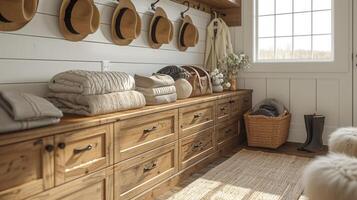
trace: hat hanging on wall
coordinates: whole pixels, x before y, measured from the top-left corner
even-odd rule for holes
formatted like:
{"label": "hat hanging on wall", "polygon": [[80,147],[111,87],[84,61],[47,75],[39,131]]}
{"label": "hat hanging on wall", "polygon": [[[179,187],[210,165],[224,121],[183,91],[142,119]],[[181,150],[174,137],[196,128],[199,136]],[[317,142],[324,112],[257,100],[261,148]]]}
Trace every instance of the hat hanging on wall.
{"label": "hat hanging on wall", "polygon": [[180,29],[178,39],[178,49],[181,51],[185,51],[190,47],[194,47],[198,43],[199,37],[199,33],[197,28],[196,27],[193,23],[191,18],[187,15],[186,15],[183,20],[183,22]]}
{"label": "hat hanging on wall", "polygon": [[100,21],[100,16],[98,8],[94,4],[93,0],[63,0],[60,8],[59,17],[59,24],[60,30],[62,34],[66,40],[75,41],[80,41],[90,34],[96,32],[99,27]]}
{"label": "hat hanging on wall", "polygon": [[172,22],[168,19],[166,14],[164,10],[162,8],[158,7],[155,9],[155,13],[151,21],[149,29],[149,35],[148,39],[149,45],[153,48],[157,49],[161,47],[163,43],[164,44],[168,44],[173,38],[173,34],[174,28]]}
{"label": "hat hanging on wall", "polygon": [[131,0],[120,0],[113,14],[112,18],[111,31],[112,39],[115,44],[122,45],[127,45],[129,44],[140,35],[141,29],[141,19],[138,13],[137,12],[135,7]]}
{"label": "hat hanging on wall", "polygon": [[37,10],[38,4],[38,0],[0,0],[0,31],[14,31],[19,29],[26,25],[32,19],[35,14]]}

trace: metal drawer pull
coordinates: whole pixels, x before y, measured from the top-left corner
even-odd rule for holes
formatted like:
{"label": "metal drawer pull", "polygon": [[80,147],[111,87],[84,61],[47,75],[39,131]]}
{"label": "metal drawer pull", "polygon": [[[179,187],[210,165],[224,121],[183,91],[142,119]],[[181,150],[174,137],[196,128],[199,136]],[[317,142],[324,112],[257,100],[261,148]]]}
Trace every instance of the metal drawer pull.
{"label": "metal drawer pull", "polygon": [[153,128],[148,129],[144,129],[143,132],[145,134],[149,133],[156,130],[158,128],[155,126],[151,127]]}
{"label": "metal drawer pull", "polygon": [[93,148],[93,147],[91,144],[86,147],[81,149],[74,149],[73,152],[75,154],[79,154],[83,152],[92,150]]}
{"label": "metal drawer pull", "polygon": [[194,115],[194,119],[196,119],[202,116],[202,113],[199,113]]}
{"label": "metal drawer pull", "polygon": [[230,100],[229,103],[231,104],[236,102],[234,100]]}
{"label": "metal drawer pull", "polygon": [[223,111],[226,109],[223,107],[221,107],[220,110]]}
{"label": "metal drawer pull", "polygon": [[249,102],[249,98],[244,98],[244,103],[248,103]]}
{"label": "metal drawer pull", "polygon": [[232,129],[229,129],[225,131],[225,133],[229,133],[232,132]]}
{"label": "metal drawer pull", "polygon": [[144,173],[152,170],[157,167],[157,160],[155,161],[153,161],[145,165],[144,166],[143,171]]}
{"label": "metal drawer pull", "polygon": [[192,149],[194,150],[202,146],[203,145],[202,142],[197,142],[199,143],[196,143],[192,145]]}

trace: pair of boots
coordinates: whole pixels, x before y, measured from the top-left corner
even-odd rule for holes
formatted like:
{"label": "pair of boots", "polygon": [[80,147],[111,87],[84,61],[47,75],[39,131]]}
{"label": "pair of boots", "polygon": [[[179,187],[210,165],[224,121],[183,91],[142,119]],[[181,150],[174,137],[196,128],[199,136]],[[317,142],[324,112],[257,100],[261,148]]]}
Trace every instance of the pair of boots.
{"label": "pair of boots", "polygon": [[307,131],[307,138],[305,142],[302,146],[298,148],[298,150],[310,152],[314,153],[322,150],[323,146],[322,136],[324,127],[325,116],[319,115],[314,114],[312,115],[304,115],[306,131]]}

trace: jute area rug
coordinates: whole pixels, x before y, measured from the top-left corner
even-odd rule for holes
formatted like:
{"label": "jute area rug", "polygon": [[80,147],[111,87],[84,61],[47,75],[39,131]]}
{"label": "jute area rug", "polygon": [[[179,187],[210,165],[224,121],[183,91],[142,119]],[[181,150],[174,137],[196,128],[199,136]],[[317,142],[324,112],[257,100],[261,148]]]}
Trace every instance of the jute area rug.
{"label": "jute area rug", "polygon": [[211,170],[168,199],[171,200],[298,200],[303,191],[301,176],[304,168],[311,159],[308,158],[293,156],[283,154],[269,153],[264,152],[247,150],[243,149],[227,160]]}

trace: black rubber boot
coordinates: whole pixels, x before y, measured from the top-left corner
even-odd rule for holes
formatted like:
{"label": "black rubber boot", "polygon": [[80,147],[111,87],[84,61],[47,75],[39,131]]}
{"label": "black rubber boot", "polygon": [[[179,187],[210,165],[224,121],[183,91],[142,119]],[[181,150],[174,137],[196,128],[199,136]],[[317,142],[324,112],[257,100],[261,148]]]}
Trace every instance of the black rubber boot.
{"label": "black rubber boot", "polygon": [[316,116],[314,115],[304,115],[305,125],[307,135],[306,140],[304,144],[297,149],[304,152],[304,148],[311,142],[312,138],[312,122],[313,116]]}
{"label": "black rubber boot", "polygon": [[322,136],[323,134],[325,117],[320,115],[314,115],[312,119],[312,138],[310,142],[307,146],[304,147],[304,151],[305,150],[309,152],[313,152],[313,153],[321,151],[323,149],[323,145]]}

